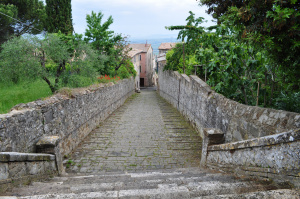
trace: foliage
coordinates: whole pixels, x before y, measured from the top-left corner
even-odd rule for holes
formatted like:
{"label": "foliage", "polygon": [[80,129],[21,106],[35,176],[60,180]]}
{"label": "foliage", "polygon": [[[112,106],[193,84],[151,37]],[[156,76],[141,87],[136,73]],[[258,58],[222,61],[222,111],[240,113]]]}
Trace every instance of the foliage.
{"label": "foliage", "polygon": [[124,66],[130,75],[131,76],[136,77],[137,73],[134,68],[134,66],[132,62],[130,61],[132,60],[125,60],[123,64],[122,63],[120,67]]}
{"label": "foliage", "polygon": [[[201,0],[199,4],[208,6],[208,13],[213,15],[217,19],[219,24],[223,23],[222,20],[230,18],[232,26],[235,26],[237,33],[240,37],[245,38],[252,42],[252,45],[256,45],[262,47],[267,50],[269,56],[278,67],[284,67],[290,83],[297,81],[300,77],[300,28],[299,24],[300,22],[300,2],[297,0],[291,0],[283,1],[279,0],[265,1],[260,1],[252,0],[248,1],[210,0]],[[299,85],[295,85],[299,89],[300,89]]]}
{"label": "foliage", "polygon": [[110,31],[109,28],[112,23],[113,23],[113,19],[110,15],[106,22],[105,21],[102,25],[101,23],[104,15],[100,12],[97,15],[93,10],[90,16],[89,13],[86,17],[87,24],[88,28],[85,33],[86,38],[86,41],[91,42],[92,46],[97,50],[104,53],[104,52],[108,52],[113,46],[115,42],[114,31]]}
{"label": "foliage", "polygon": [[1,75],[0,78],[1,82],[11,83],[17,83],[25,81],[33,81],[37,78],[37,74],[41,73],[41,68],[37,60],[34,55],[35,50],[35,46],[31,43],[29,38],[24,37],[16,37],[8,41],[2,45],[2,49],[0,56],[1,63],[0,64]]}
{"label": "foliage", "polygon": [[114,76],[119,67],[128,59],[127,52],[128,54],[128,49],[126,52],[127,41],[125,36],[124,38],[118,34],[114,34],[114,31],[109,30],[110,25],[114,22],[112,16],[109,16],[107,20],[103,22],[104,15],[100,12],[98,14],[92,11],[91,15],[87,15],[86,19],[88,26],[85,33],[85,41],[91,43],[94,49],[98,51],[101,56],[105,56],[104,59],[100,58],[98,60],[102,60],[102,64],[104,67],[99,68],[98,71],[101,74],[108,74]]}
{"label": "foliage", "polygon": [[[0,41],[0,45],[6,41],[13,36],[20,36],[26,33],[33,34],[37,34],[42,32],[38,30],[43,30],[45,18],[45,7],[42,0],[38,0],[1,0],[0,5]],[[19,21],[17,21],[9,17],[15,18]],[[10,17],[1,14],[2,12]]]}
{"label": "foliage", "polygon": [[46,28],[49,33],[58,33],[59,31],[66,35],[68,34],[72,34],[73,31],[72,16],[71,0],[46,0],[46,5],[47,21]]}
{"label": "foliage", "polygon": [[[16,83],[20,81],[32,81],[33,79],[40,78],[46,81],[53,93],[58,90],[60,86],[69,85],[73,87],[76,86],[85,86],[89,82],[94,82],[96,75],[94,67],[93,69],[94,61],[97,56],[87,43],[79,40],[73,41],[77,39],[72,36],[66,36],[62,34],[48,34],[45,39],[40,39],[36,37],[23,37],[15,38],[7,42],[2,46],[3,50],[0,55],[1,61],[1,82],[12,82]],[[51,81],[51,77],[54,77],[55,81]]]}
{"label": "foliage", "polygon": [[283,110],[287,110],[290,111],[300,113],[300,92],[298,92],[290,94],[286,94],[282,92],[275,100],[275,104],[276,108]]}
{"label": "foliage", "polygon": [[116,83],[117,82],[121,79],[120,78],[119,76],[111,77],[108,75],[103,75],[105,76],[97,77],[97,82],[100,83],[107,83],[112,82]]}
{"label": "foliage", "polygon": [[117,75],[122,79],[129,78],[130,76],[130,74],[124,65],[122,65],[117,71]]}
{"label": "foliage", "polygon": [[129,60],[127,60],[118,68],[117,73],[117,74],[121,79],[128,78],[131,76],[136,77],[137,72],[135,71],[133,63]]}
{"label": "foliage", "polygon": [[[233,25],[230,16],[226,15],[222,16],[222,22],[219,26],[210,27],[208,31],[203,31],[205,27],[200,27],[201,23],[190,23],[190,21],[202,21],[202,17],[198,20],[194,19],[194,14],[191,12],[187,20],[190,27],[184,26],[179,26],[185,34],[182,38],[183,42],[188,37],[189,37],[184,44],[185,53],[183,53],[183,44],[177,44],[175,48],[167,53],[167,64],[164,69],[171,70],[177,70],[182,73],[185,65],[185,74],[192,74],[194,71],[194,67],[197,67],[197,75],[207,82],[213,88],[227,97],[246,104],[253,105],[278,108],[285,107],[281,104],[287,104],[289,100],[282,100],[281,93],[285,94],[282,96],[298,96],[292,93],[297,90],[297,86],[299,80],[293,81],[285,75],[289,74],[279,65],[274,60],[267,50],[246,40],[240,38],[238,27]],[[299,102],[295,100],[296,106],[300,106]],[[286,106],[285,106],[287,110],[292,110]],[[175,29],[173,26],[168,29]],[[293,97],[289,97],[289,99],[295,99]]]}

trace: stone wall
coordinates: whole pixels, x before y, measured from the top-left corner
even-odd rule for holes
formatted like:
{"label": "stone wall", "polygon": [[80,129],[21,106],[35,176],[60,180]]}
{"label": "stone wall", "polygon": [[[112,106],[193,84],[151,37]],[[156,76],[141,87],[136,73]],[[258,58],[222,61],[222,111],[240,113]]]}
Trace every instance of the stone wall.
{"label": "stone wall", "polygon": [[5,152],[11,152],[32,153],[36,152],[35,144],[44,136],[59,136],[61,140],[61,151],[62,155],[69,154],[92,130],[96,128],[98,124],[106,118],[115,110],[123,104],[127,98],[133,94],[134,90],[134,79],[123,80],[114,85],[112,83],[105,85],[92,86],[88,88],[75,89],[71,90],[67,89],[63,92],[67,95],[57,94],[45,100],[40,100],[26,104],[21,104],[15,107],[10,113],[0,115],[0,151]]}
{"label": "stone wall", "polygon": [[300,114],[279,110],[269,109],[252,106],[247,106],[226,98],[223,96],[213,91],[206,83],[196,76],[189,76],[171,71],[163,71],[162,67],[159,70],[159,94],[167,100],[183,114],[200,133],[201,137],[203,137],[203,128],[213,128],[220,129],[225,135],[225,141],[226,143],[251,139],[280,133],[295,129],[300,128]]}
{"label": "stone wall", "polygon": [[244,105],[231,100],[215,92],[204,82],[196,76],[188,76],[171,71],[163,71],[161,67],[159,70],[159,94],[163,97],[179,110],[188,121],[196,128],[203,139],[201,165],[209,168],[237,174],[239,176],[243,175],[248,177],[280,181],[288,181],[300,188],[300,114],[278,110],[268,109]]}
{"label": "stone wall", "polygon": [[57,170],[55,160],[55,156],[48,154],[30,154],[26,153],[6,152],[0,152],[0,194],[6,192],[10,188],[14,186],[19,185],[29,184],[33,180],[37,180],[44,179],[53,175],[57,174]]}

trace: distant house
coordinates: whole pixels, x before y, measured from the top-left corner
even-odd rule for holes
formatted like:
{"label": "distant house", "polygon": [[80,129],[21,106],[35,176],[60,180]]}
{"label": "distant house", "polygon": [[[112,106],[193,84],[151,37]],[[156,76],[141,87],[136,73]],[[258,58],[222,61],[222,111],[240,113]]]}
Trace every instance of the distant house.
{"label": "distant house", "polygon": [[162,66],[166,65],[166,53],[170,50],[176,46],[176,43],[161,43],[161,44],[158,49],[159,49],[159,55],[157,57],[157,66],[160,67],[164,67]]}
{"label": "distant house", "polygon": [[139,69],[140,79],[139,84],[140,82],[140,87],[151,87],[153,84],[152,80],[153,72],[153,49],[151,45],[152,44],[129,44],[129,48],[140,50],[142,51],[139,55],[140,65]]}
{"label": "distant house", "polygon": [[161,43],[161,44],[158,49],[159,49],[159,55],[164,54],[165,54],[170,50],[176,46],[176,43]]}
{"label": "distant house", "polygon": [[136,89],[140,89],[140,69],[141,67],[140,56],[143,51],[144,50],[135,49],[131,49],[128,54],[128,55],[131,59],[132,62],[134,66],[135,71],[136,69],[137,74],[135,78],[135,87]]}

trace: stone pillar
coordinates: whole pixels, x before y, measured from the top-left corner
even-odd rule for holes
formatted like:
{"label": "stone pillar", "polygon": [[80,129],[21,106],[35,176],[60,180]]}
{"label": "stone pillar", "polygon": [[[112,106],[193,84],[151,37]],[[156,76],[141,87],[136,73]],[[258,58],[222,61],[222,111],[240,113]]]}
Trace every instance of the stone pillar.
{"label": "stone pillar", "polygon": [[61,138],[60,140],[59,136],[44,136],[44,137],[40,139],[36,145],[37,153],[42,153],[51,154],[55,155],[56,159],[56,164],[59,175],[66,174],[63,164],[63,159],[60,148],[60,144]]}
{"label": "stone pillar", "polygon": [[224,138],[224,134],[220,129],[208,128],[204,128],[203,131],[203,136],[202,153],[200,165],[202,167],[206,167],[207,156],[208,152],[208,147],[211,145],[217,144],[221,144],[224,143],[225,137]]}

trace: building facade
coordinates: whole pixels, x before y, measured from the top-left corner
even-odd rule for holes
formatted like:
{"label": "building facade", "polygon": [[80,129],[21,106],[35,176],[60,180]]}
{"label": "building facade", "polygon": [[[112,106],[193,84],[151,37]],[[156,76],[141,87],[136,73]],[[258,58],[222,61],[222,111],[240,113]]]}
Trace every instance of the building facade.
{"label": "building facade", "polygon": [[129,44],[129,48],[139,50],[141,51],[138,56],[140,63],[139,69],[138,69],[140,81],[139,79],[139,86],[142,87],[149,87],[153,86],[153,80],[152,82],[153,72],[153,60],[154,58],[153,53],[153,49],[151,45],[152,44]]}
{"label": "building facade", "polygon": [[135,71],[136,69],[137,74],[135,78],[135,86],[136,90],[139,90],[140,88],[140,76],[141,62],[140,58],[141,56],[142,50],[136,49],[131,49],[128,54],[131,59],[132,62],[134,66]]}
{"label": "building facade", "polygon": [[162,67],[166,65],[166,53],[170,50],[176,46],[176,43],[161,43],[161,44],[158,49],[159,49],[159,55],[157,57],[157,66],[158,68]]}
{"label": "building facade", "polygon": [[158,49],[159,49],[159,55],[164,54],[165,54],[170,50],[176,46],[176,43],[161,43],[161,44]]}

